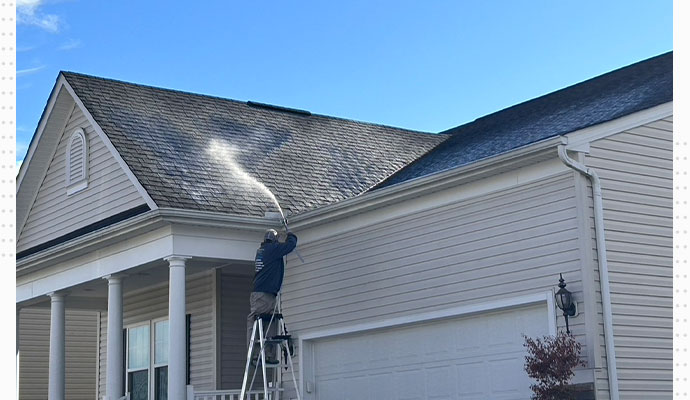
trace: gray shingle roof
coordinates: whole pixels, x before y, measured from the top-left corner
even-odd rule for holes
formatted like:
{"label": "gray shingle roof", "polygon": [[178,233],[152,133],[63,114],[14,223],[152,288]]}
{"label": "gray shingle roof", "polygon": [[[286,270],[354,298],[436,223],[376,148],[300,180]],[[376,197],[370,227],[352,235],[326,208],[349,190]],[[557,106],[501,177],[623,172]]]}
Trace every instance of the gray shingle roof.
{"label": "gray shingle roof", "polygon": [[430,152],[392,176],[376,187],[384,187],[441,171],[465,165],[536,142],[608,121],[671,101],[673,97],[673,53],[669,52],[628,66],[546,95],[491,114],[464,125],[443,132],[451,137]]}
{"label": "gray shingle roof", "polygon": [[260,188],[242,175],[242,171],[264,183],[275,195],[287,213],[296,213],[352,197],[362,193],[425,153],[447,137],[443,136],[330,117],[274,109],[231,100],[128,83],[68,72],[62,72],[66,79],[142,185],[159,207],[168,207],[222,212],[237,215],[263,216],[265,211],[276,211],[270,199]]}

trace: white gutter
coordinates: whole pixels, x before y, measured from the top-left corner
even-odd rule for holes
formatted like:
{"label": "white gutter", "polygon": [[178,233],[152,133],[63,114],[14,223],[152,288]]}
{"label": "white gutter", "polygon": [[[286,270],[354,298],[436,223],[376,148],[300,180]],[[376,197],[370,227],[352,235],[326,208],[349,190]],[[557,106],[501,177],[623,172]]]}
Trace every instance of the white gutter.
{"label": "white gutter", "polygon": [[554,148],[561,142],[560,137],[554,137],[524,146],[459,167],[453,167],[433,174],[420,177],[369,192],[365,192],[357,196],[324,206],[289,217],[291,227],[303,228],[309,226],[322,223],[383,205],[439,190],[452,185],[456,185],[466,181],[483,177],[493,168],[503,168],[506,164],[524,162],[526,158]]}
{"label": "white gutter", "polygon": [[611,305],[609,276],[606,252],[603,215],[603,205],[600,179],[594,170],[572,159],[567,155],[566,146],[568,142],[567,138],[563,137],[562,142],[558,147],[558,153],[559,157],[564,164],[590,179],[592,185],[594,212],[594,218],[600,281],[601,286],[605,341],[610,398],[612,400],[619,400],[619,392],[614,343]]}

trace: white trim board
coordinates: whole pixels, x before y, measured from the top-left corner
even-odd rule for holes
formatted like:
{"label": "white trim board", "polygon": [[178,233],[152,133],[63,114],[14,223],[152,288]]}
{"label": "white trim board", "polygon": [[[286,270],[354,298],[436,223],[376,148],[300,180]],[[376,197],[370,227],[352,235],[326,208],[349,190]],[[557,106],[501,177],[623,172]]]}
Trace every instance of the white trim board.
{"label": "white trim board", "polygon": [[[55,158],[60,141],[60,136],[64,131],[70,118],[74,111],[76,104],[72,98],[70,104],[69,109],[66,113],[58,131],[60,133],[52,145],[52,149],[50,152],[50,157],[46,157],[42,166],[41,176],[30,194],[30,201],[27,202],[28,206],[24,212],[20,207],[17,211],[17,217],[16,238],[20,237],[29,215],[37,198],[42,183],[53,159]],[[17,179],[16,192],[18,200],[20,195],[19,189],[22,185],[39,143],[43,137],[43,133],[49,119],[52,114],[57,100],[60,95],[62,84],[59,79],[42,116],[35,134],[31,141],[30,146],[20,168]],[[66,97],[69,93],[62,95]]]}
{"label": "white trim board", "polygon": [[301,341],[319,339],[328,337],[379,329],[433,321],[446,318],[466,316],[480,313],[498,311],[542,302],[546,302],[549,310],[549,335],[556,335],[555,312],[552,290],[536,293],[500,299],[487,302],[465,305],[447,309],[388,319],[378,321],[319,331],[308,331],[299,335]]}
{"label": "white trim board", "polygon": [[[549,335],[555,335],[557,331],[556,320],[556,311],[553,289],[519,296],[515,296],[491,301],[466,305],[407,316],[393,318],[372,322],[331,329],[312,331],[298,334],[299,386],[303,396],[307,395],[304,377],[304,372],[307,368],[305,364],[305,346],[309,348],[309,355],[313,357],[311,350],[312,342],[316,340],[330,337],[408,325],[452,318],[464,317],[487,312],[506,310],[542,303],[546,303]],[[309,364],[313,364],[313,358]]]}

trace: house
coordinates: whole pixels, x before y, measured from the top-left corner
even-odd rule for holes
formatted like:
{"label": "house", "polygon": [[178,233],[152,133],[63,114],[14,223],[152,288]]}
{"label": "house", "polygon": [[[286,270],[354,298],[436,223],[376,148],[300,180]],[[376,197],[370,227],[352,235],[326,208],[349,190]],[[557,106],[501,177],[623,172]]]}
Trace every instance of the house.
{"label": "house", "polygon": [[[531,395],[524,368],[523,336],[541,336],[565,329],[565,319],[554,303],[554,291],[561,273],[577,304],[577,314],[569,319],[569,328],[582,346],[585,366],[577,369],[574,380],[585,399],[669,399],[672,394],[672,142],[673,123],[672,53],[666,53],[486,116],[436,135],[312,114],[302,110],[217,98],[65,72],[59,74],[17,179],[17,302],[20,399],[119,399],[128,392],[132,399],[219,399],[239,393],[246,354],[245,324],[255,251],[265,229],[279,225],[267,188],[275,195],[299,238],[299,254],[288,255],[282,298],[283,314],[296,343],[295,367],[302,399],[410,398],[525,399]],[[281,399],[297,398],[291,379],[284,379]]]}

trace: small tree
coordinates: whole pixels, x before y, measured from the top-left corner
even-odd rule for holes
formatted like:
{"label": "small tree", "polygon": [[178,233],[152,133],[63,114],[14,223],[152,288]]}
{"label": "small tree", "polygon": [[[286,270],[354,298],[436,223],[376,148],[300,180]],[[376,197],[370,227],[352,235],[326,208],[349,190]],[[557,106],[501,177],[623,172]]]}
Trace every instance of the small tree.
{"label": "small tree", "polygon": [[555,336],[549,336],[533,339],[525,336],[525,345],[528,353],[525,358],[525,369],[529,377],[534,379],[538,382],[529,386],[534,393],[533,400],[569,400],[574,399],[574,390],[569,384],[570,380],[574,374],[574,368],[579,365],[586,366],[580,357],[581,346],[572,335],[560,332]]}

